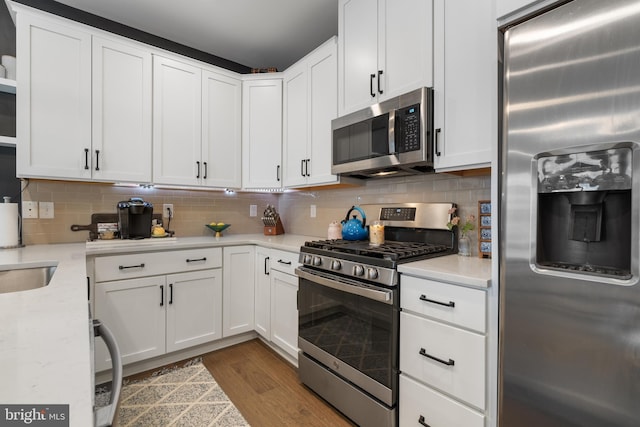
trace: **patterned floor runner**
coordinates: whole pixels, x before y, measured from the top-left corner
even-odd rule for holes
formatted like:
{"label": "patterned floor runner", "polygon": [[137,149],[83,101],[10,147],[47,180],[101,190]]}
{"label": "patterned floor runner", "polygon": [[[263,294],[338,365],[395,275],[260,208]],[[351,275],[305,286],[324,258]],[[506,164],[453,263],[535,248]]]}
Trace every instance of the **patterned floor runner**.
{"label": "patterned floor runner", "polygon": [[[200,360],[196,360],[183,367],[159,371],[146,379],[134,382],[125,382],[121,395],[117,426],[126,427],[179,426],[200,427],[245,427],[249,425],[237,409],[221,389]],[[110,392],[102,390],[96,393],[96,406],[107,405]]]}

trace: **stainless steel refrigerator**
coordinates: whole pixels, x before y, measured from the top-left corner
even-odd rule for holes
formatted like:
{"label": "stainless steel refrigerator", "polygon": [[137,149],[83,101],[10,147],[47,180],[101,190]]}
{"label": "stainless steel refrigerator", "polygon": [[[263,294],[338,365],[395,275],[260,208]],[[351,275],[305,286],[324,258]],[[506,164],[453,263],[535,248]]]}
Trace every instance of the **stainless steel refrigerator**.
{"label": "stainless steel refrigerator", "polygon": [[589,427],[640,426],[640,287],[639,283],[640,99],[640,0],[576,0],[560,5],[516,25],[503,29],[502,51],[503,89],[502,133],[500,155],[500,333],[499,423],[501,427]]}

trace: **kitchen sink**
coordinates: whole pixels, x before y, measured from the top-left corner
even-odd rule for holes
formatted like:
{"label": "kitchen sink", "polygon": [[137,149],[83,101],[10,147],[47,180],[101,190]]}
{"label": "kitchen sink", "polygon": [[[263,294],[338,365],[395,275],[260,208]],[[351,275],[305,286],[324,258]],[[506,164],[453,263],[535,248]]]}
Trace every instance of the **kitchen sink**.
{"label": "kitchen sink", "polygon": [[44,266],[40,267],[33,267],[13,269],[0,271],[0,293],[7,293],[23,291],[40,288],[44,287],[48,285],[56,269],[56,266]]}

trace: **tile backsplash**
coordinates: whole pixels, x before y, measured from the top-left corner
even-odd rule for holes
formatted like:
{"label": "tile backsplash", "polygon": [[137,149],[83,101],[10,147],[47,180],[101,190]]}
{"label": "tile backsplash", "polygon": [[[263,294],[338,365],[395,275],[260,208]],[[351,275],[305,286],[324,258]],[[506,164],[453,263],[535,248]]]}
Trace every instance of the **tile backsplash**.
{"label": "tile backsplash", "polygon": [[[428,174],[398,178],[366,181],[360,186],[328,190],[288,192],[280,195],[279,208],[284,217],[286,232],[312,235],[326,238],[329,223],[335,220],[339,221],[344,219],[346,214],[352,205],[409,202],[450,202],[458,204],[458,214],[463,218],[470,214],[477,216],[478,200],[491,200],[491,179],[489,175],[483,176],[461,177],[449,174]],[[477,233],[471,232],[472,255],[477,255]],[[311,205],[315,205],[317,215],[314,219],[310,217]]]}
{"label": "tile backsplash", "polygon": [[[30,180],[23,183],[23,201],[54,202],[55,219],[24,219],[23,242],[28,245],[35,244],[81,242],[88,238],[88,231],[74,232],[70,230],[72,224],[89,225],[92,213],[116,213],[116,202],[138,196],[154,204],[154,211],[160,212],[164,203],[173,203],[175,212],[170,228],[176,231],[177,236],[204,236],[214,234],[203,225],[213,221],[233,224],[225,234],[263,233],[263,226],[260,217],[267,204],[274,204],[280,212],[286,233],[326,237],[329,223],[335,220],[342,220],[352,205],[372,203],[419,202],[452,202],[458,204],[460,217],[477,213],[477,201],[491,199],[490,175],[462,177],[448,174],[429,174],[390,179],[363,181],[358,185],[341,188],[293,191],[280,194],[239,192],[230,194],[219,191],[145,188],[116,186],[107,184]],[[476,233],[472,233],[472,254],[477,255]],[[257,204],[257,217],[249,217],[249,207]],[[311,217],[311,205],[316,205],[316,218]]]}
{"label": "tile backsplash", "polygon": [[[209,191],[128,187],[105,184],[53,181],[28,180],[23,183],[23,201],[54,202],[54,219],[23,219],[23,244],[37,244],[81,242],[88,240],[89,231],[72,232],[70,228],[72,224],[85,225],[91,223],[91,213],[116,213],[116,206],[119,201],[127,200],[131,197],[140,197],[154,204],[154,213],[161,213],[164,202],[174,204],[175,217],[171,219],[170,229],[175,230],[177,236],[213,236],[213,232],[204,226],[213,221],[232,224],[224,234],[262,233],[263,229],[260,215],[266,204],[277,204],[277,195],[266,193],[234,193],[230,194],[220,191]],[[258,217],[250,217],[249,213],[251,204],[258,205]]]}

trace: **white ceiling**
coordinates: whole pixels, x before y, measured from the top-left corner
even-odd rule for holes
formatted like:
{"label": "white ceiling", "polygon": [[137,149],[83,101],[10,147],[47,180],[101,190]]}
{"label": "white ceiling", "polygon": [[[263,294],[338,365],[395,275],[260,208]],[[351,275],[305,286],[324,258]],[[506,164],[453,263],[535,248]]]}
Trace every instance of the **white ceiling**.
{"label": "white ceiling", "polygon": [[254,68],[277,67],[280,72],[337,33],[338,0],[102,0],[56,0],[59,2],[217,56]]}

